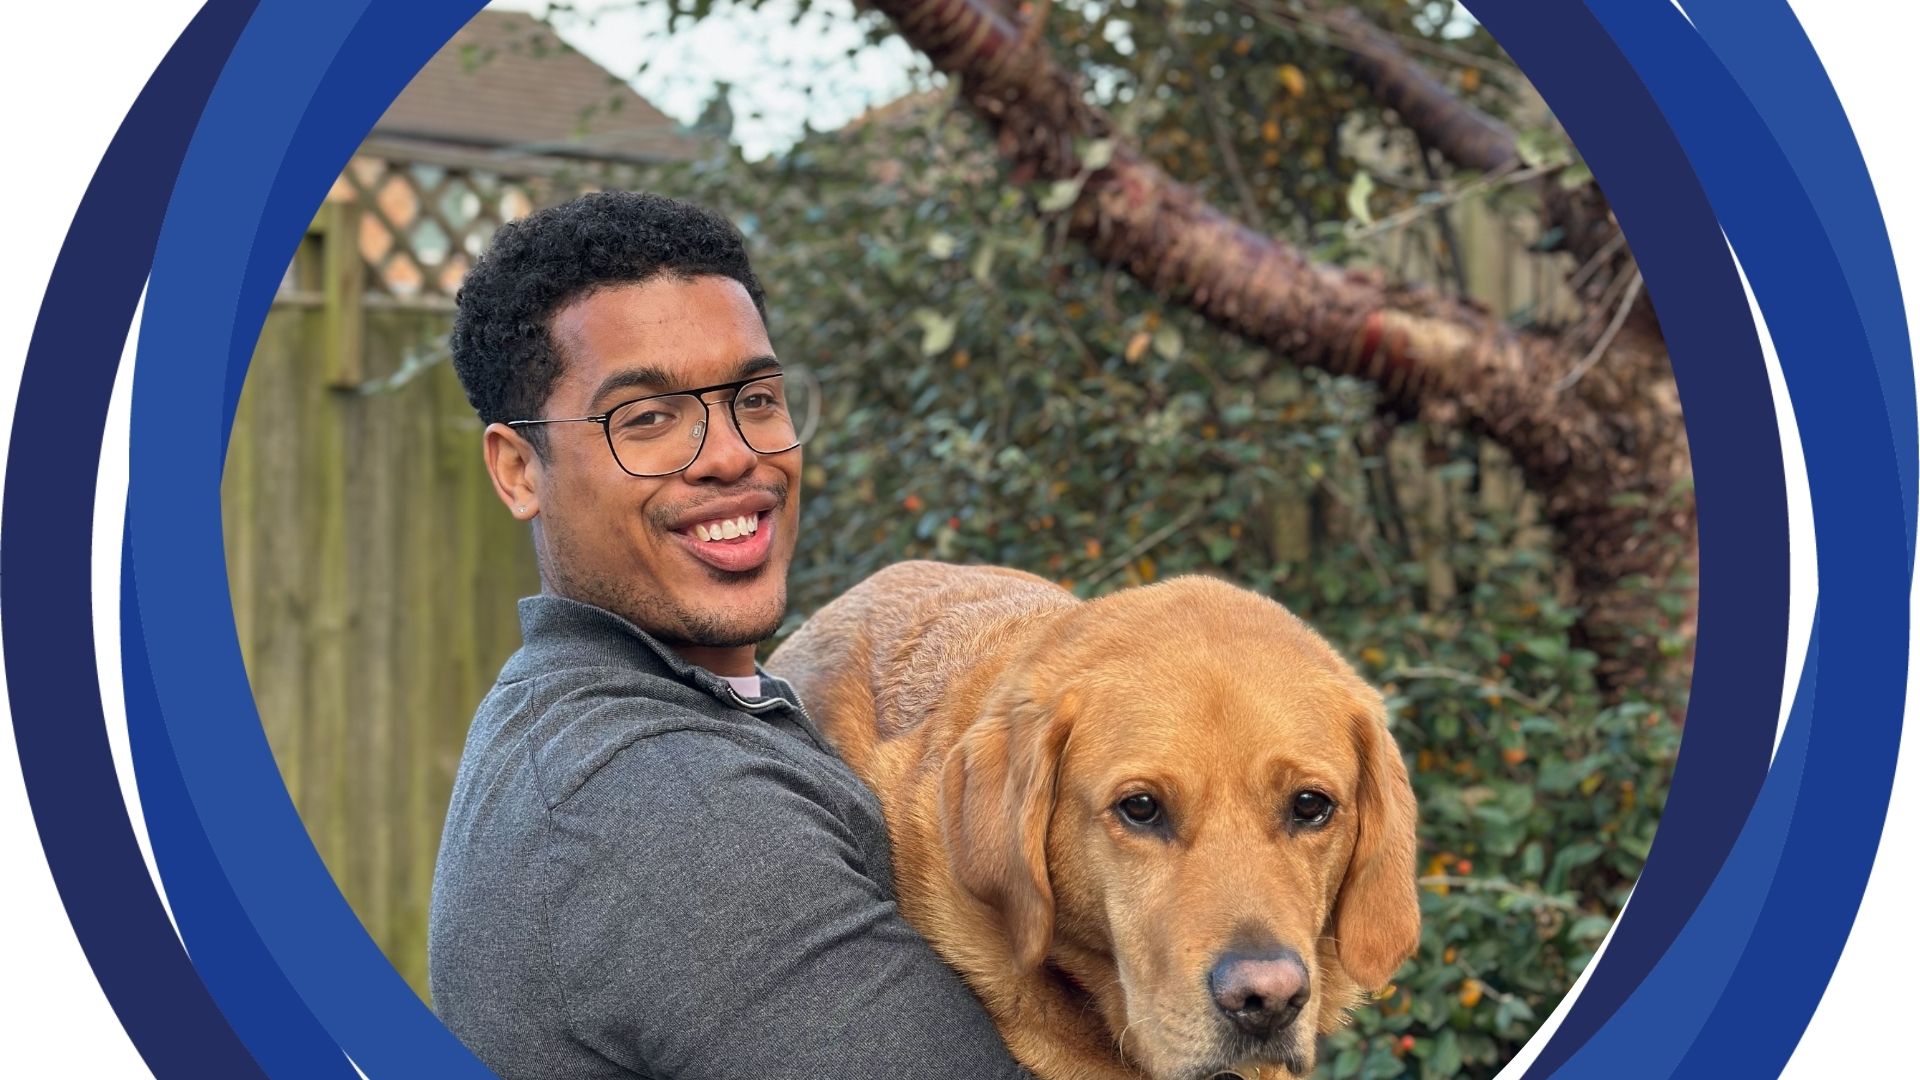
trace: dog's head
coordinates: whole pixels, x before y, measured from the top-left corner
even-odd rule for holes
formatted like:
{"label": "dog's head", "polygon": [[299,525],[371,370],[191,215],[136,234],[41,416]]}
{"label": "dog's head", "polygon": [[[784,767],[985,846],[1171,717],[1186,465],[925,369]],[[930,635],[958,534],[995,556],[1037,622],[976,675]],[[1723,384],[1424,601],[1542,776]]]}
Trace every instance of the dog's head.
{"label": "dog's head", "polygon": [[999,912],[1018,965],[1050,971],[1088,993],[1126,1057],[1159,1080],[1204,1080],[1224,1071],[1270,1076],[1275,1066],[1303,1076],[1313,1068],[1315,1034],[1337,1025],[1363,990],[1381,987],[1418,943],[1413,794],[1378,695],[1310,629],[1274,602],[1208,578],[1183,578],[1087,603],[1062,620],[1037,652],[1012,667],[945,767],[942,812],[952,866],[963,885]]}

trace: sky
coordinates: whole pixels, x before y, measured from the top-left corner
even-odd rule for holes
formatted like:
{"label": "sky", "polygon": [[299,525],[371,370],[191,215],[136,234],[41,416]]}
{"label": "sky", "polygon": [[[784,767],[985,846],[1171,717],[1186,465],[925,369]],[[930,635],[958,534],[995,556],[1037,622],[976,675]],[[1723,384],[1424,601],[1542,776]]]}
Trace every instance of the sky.
{"label": "sky", "polygon": [[[813,10],[795,22],[792,0],[768,0],[758,12],[717,0],[715,15],[669,34],[666,28],[667,5],[657,0],[578,0],[553,13],[552,24],[563,40],[617,76],[626,77],[644,98],[675,120],[691,124],[714,97],[717,80],[731,84],[729,99],[734,115],[733,137],[750,160],[783,150],[801,137],[808,122],[816,129],[836,129],[871,106],[883,104],[927,84],[930,69],[924,58],[893,34],[874,46],[853,18],[850,0],[816,0]],[[497,0],[489,6],[547,16],[551,5],[543,0]]]}

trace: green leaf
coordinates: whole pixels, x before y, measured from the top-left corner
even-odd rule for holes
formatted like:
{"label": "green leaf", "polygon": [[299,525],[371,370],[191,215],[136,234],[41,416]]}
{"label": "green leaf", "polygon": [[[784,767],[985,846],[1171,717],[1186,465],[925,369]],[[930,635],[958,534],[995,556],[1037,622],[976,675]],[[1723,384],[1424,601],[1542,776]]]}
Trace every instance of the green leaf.
{"label": "green leaf", "polygon": [[1433,1050],[1424,1063],[1424,1074],[1439,1080],[1451,1080],[1460,1070],[1462,1063],[1461,1052],[1458,1037],[1452,1028],[1441,1030],[1436,1038]]}
{"label": "green leaf", "polygon": [[957,329],[957,319],[927,308],[919,308],[911,314],[922,330],[921,350],[924,356],[933,357],[945,351],[953,342]]}
{"label": "green leaf", "polygon": [[1521,852],[1521,876],[1528,879],[1537,879],[1544,867],[1544,856],[1541,844],[1536,841],[1527,844]]}
{"label": "green leaf", "polygon": [[1038,209],[1047,213],[1056,213],[1066,210],[1077,201],[1084,181],[1078,177],[1070,179],[1057,181],[1052,184],[1046,194],[1038,201]]}
{"label": "green leaf", "polygon": [[990,240],[979,244],[970,266],[970,272],[974,280],[982,284],[991,282],[995,253],[995,248]]}
{"label": "green leaf", "polygon": [[1386,1046],[1376,1046],[1367,1056],[1360,1073],[1362,1080],[1388,1080],[1406,1075],[1405,1067]]}
{"label": "green leaf", "polygon": [[1558,662],[1567,656],[1567,644],[1564,638],[1541,636],[1526,638],[1521,644],[1522,649],[1529,654],[1549,663]]}
{"label": "green leaf", "polygon": [[1535,1014],[1525,1001],[1515,995],[1501,1001],[1496,1010],[1494,1023],[1496,1029],[1504,1031],[1509,1025],[1517,1021],[1530,1022],[1535,1019]]}
{"label": "green leaf", "polygon": [[1171,362],[1179,359],[1184,347],[1183,337],[1179,329],[1170,323],[1162,323],[1154,333],[1152,339],[1152,348],[1162,358]]}
{"label": "green leaf", "polygon": [[1604,850],[1600,844],[1582,840],[1562,848],[1556,853],[1543,884],[1547,891],[1557,893],[1563,889],[1566,875],[1573,868],[1585,865],[1597,859]]}
{"label": "green leaf", "polygon": [[1568,931],[1575,940],[1588,941],[1597,941],[1604,937],[1613,924],[1613,920],[1606,916],[1584,916],[1573,923]]}
{"label": "green leaf", "polygon": [[1569,153],[1567,146],[1554,132],[1544,129],[1531,129],[1520,132],[1515,138],[1515,150],[1527,167],[1534,167],[1551,162],[1567,160]]}
{"label": "green leaf", "polygon": [[1375,188],[1375,183],[1368,172],[1361,170],[1355,174],[1346,194],[1346,204],[1351,218],[1363,226],[1372,225],[1374,220],[1370,212],[1369,199]]}
{"label": "green leaf", "polygon": [[1215,532],[1207,535],[1205,541],[1209,556],[1215,564],[1223,564],[1229,560],[1238,548],[1238,544],[1233,540],[1224,534]]}
{"label": "green leaf", "polygon": [[1332,576],[1321,579],[1320,584],[1320,591],[1323,598],[1330,604],[1338,604],[1344,599],[1348,591],[1348,584],[1343,577]]}

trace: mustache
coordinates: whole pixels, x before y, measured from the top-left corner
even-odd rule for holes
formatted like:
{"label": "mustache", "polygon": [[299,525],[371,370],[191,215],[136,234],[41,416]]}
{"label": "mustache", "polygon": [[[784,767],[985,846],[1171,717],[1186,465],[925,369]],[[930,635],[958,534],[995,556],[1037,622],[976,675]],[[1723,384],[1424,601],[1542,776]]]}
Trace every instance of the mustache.
{"label": "mustache", "polygon": [[672,506],[652,508],[647,515],[652,523],[661,528],[670,530],[676,522],[692,520],[703,516],[708,508],[751,494],[763,494],[773,498],[774,504],[769,511],[778,511],[785,508],[790,497],[789,485],[783,482],[767,483],[745,483],[705,493],[702,497]]}

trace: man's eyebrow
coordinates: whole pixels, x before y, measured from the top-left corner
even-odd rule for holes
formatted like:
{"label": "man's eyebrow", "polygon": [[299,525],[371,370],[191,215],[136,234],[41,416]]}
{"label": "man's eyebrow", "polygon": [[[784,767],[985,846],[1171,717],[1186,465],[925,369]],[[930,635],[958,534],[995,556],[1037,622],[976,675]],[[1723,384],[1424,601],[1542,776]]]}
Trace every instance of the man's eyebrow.
{"label": "man's eyebrow", "polygon": [[635,366],[616,371],[605,378],[589,400],[594,403],[600,403],[610,394],[618,390],[640,389],[650,393],[668,392],[673,389],[673,381],[663,369],[652,366]]}
{"label": "man's eyebrow", "polygon": [[742,362],[737,372],[737,378],[748,378],[770,370],[778,370],[781,366],[780,362],[776,357],[769,355],[763,355],[748,359]]}
{"label": "man's eyebrow", "polygon": [[[671,377],[660,367],[645,365],[622,369],[611,374],[601,383],[590,400],[597,405],[613,392],[639,389],[646,396],[692,389]],[[778,359],[770,355],[762,355],[743,360],[736,370],[734,379],[746,379],[770,371],[778,371],[781,366]]]}

